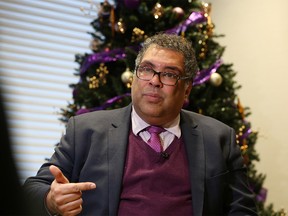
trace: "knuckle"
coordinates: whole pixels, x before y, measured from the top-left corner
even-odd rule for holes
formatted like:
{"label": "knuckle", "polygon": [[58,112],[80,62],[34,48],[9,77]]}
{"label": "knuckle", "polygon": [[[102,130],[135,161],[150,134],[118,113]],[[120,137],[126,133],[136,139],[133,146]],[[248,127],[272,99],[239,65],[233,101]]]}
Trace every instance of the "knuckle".
{"label": "knuckle", "polygon": [[54,197],[55,202],[58,206],[59,205],[61,204],[61,200],[60,197]]}
{"label": "knuckle", "polygon": [[80,190],[78,186],[78,185],[75,184],[73,187],[73,190],[76,192],[80,192]]}
{"label": "knuckle", "polygon": [[58,187],[55,187],[53,191],[55,195],[56,194],[60,194],[62,190]]}

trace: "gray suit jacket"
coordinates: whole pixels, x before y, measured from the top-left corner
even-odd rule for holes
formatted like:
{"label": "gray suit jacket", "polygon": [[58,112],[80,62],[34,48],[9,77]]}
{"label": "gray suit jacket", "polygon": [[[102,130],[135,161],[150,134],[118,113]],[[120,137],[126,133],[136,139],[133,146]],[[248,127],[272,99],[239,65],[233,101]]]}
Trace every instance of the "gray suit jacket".
{"label": "gray suit jacket", "polygon": [[[95,182],[97,186],[95,190],[83,192],[83,215],[116,215],[119,203],[125,158],[131,121],[131,105],[123,108],[109,111],[97,111],[70,118],[66,131],[49,162],[44,164],[40,169],[37,176],[28,178],[24,186],[25,190],[33,201],[34,205],[40,207],[39,212],[43,215],[46,211],[43,201],[53,179],[48,167],[53,164],[59,167],[71,182],[81,182],[88,181]],[[207,215],[257,215],[253,196],[248,187],[246,180],[246,172],[239,148],[236,144],[234,130],[220,122],[214,119],[188,111],[182,110],[180,124],[188,157],[193,205],[194,216]],[[141,209],[138,214],[141,215]]]}

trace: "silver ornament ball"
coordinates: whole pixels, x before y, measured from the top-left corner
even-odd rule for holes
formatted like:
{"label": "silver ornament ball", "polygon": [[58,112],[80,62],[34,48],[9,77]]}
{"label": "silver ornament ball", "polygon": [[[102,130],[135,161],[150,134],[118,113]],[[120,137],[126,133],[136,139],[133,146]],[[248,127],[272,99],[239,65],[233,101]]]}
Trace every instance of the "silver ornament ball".
{"label": "silver ornament ball", "polygon": [[121,78],[122,82],[126,84],[129,83],[131,83],[132,82],[133,74],[130,70],[129,68],[125,68],[127,69],[122,73]]}
{"label": "silver ornament ball", "polygon": [[184,15],[185,14],[184,10],[180,7],[176,7],[172,9],[172,11],[175,15],[177,19],[181,19]]}
{"label": "silver ornament ball", "polygon": [[217,87],[221,85],[223,80],[222,76],[218,73],[214,72],[210,77],[210,82],[212,85]]}

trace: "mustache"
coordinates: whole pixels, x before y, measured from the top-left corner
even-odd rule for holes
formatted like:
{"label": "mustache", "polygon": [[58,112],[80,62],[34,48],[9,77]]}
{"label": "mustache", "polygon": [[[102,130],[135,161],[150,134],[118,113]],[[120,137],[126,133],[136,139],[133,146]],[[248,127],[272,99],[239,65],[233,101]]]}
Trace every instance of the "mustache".
{"label": "mustache", "polygon": [[149,87],[146,87],[142,88],[142,93],[147,94],[161,94],[161,90],[159,88],[155,87],[147,86]]}
{"label": "mustache", "polygon": [[142,95],[146,95],[154,97],[162,97],[160,98],[164,97],[160,90],[156,88],[151,88],[149,89],[145,89],[142,91]]}

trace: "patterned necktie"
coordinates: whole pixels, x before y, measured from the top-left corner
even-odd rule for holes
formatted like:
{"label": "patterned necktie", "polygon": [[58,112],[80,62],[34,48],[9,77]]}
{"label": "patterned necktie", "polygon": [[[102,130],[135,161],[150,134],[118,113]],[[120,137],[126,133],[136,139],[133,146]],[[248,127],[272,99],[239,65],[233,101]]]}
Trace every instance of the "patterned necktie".
{"label": "patterned necktie", "polygon": [[155,126],[149,126],[146,130],[149,132],[151,136],[149,140],[148,141],[148,145],[152,148],[157,152],[161,152],[162,151],[162,147],[161,142],[159,135],[160,133],[165,131],[165,129],[161,127]]}

